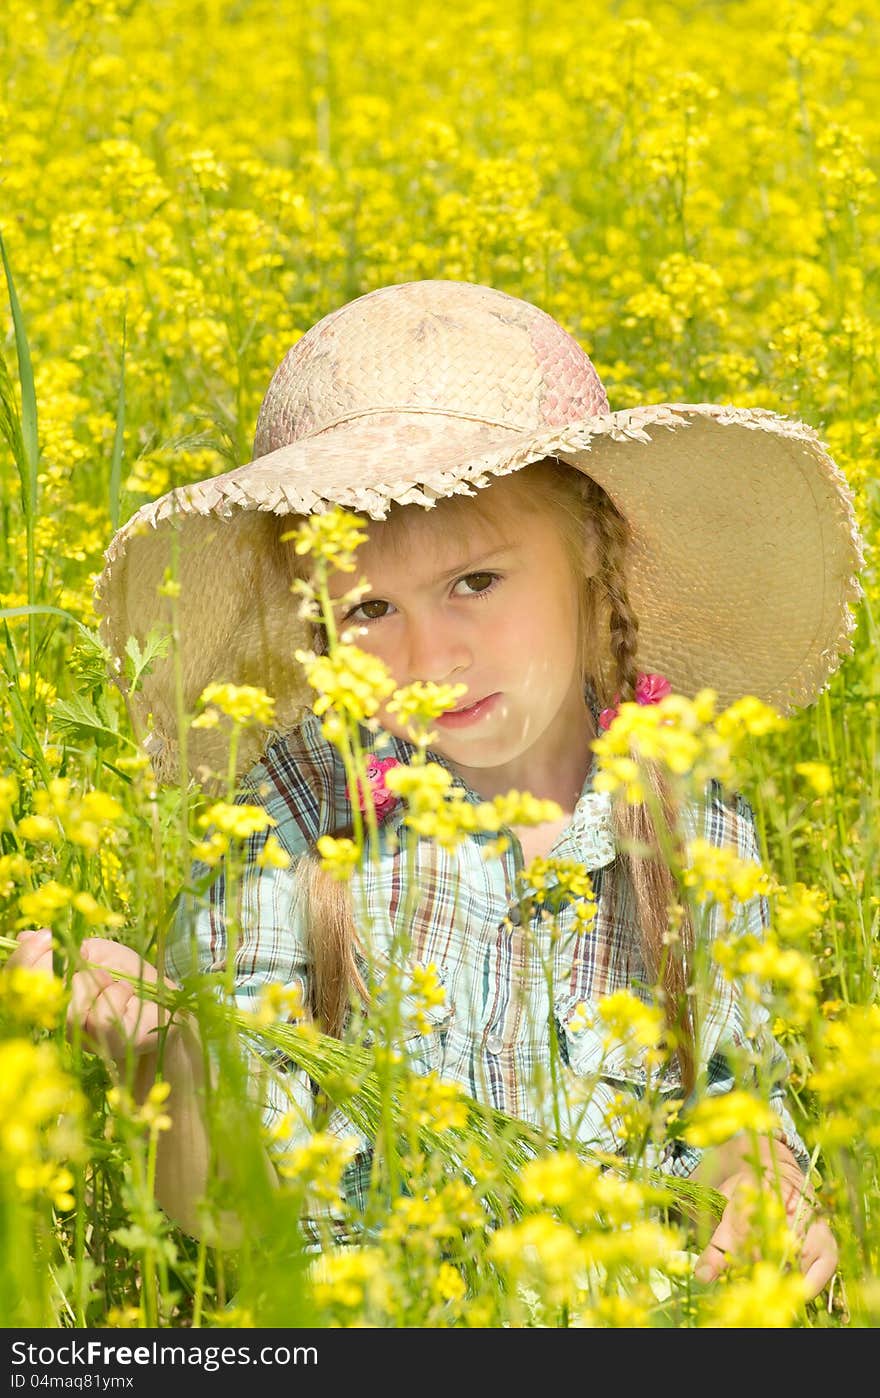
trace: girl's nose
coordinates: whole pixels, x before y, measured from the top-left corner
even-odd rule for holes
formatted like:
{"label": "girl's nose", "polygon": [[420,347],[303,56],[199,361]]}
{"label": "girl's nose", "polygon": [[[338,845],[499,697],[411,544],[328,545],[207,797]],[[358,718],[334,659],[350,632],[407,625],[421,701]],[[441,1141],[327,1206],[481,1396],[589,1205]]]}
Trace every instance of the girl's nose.
{"label": "girl's nose", "polygon": [[408,629],[408,673],[411,681],[442,683],[463,682],[472,662],[471,648],[461,634],[460,626],[456,623],[444,625],[434,614],[417,621],[411,619]]}

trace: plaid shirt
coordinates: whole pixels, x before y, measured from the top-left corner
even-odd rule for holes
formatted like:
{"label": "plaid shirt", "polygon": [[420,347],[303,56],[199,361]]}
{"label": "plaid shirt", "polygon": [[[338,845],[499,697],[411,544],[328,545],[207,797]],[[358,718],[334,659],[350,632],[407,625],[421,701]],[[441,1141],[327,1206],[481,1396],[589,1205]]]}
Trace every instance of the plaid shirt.
{"label": "plaid shirt", "polygon": [[[552,1012],[571,1101],[568,1129],[582,1144],[607,1151],[626,1152],[615,1100],[655,1091],[668,1098],[682,1095],[676,1062],[659,1079],[622,1044],[609,1044],[576,1007],[625,988],[649,1000],[632,892],[616,857],[609,795],[592,791],[595,757],[572,817],[552,847],[552,858],[578,860],[589,870],[598,907],[594,923],[578,932],[571,902],[555,914],[559,935],[553,936],[538,904],[530,928],[522,927],[514,889],[523,854],[515,836],[504,853],[483,858],[492,834],[469,834],[453,852],[420,837],[408,861],[401,803],[380,824],[380,861],[365,860],[352,881],[356,909],[366,900],[374,968],[388,954],[409,904],[410,964],[435,965],[445,992],[444,1005],[427,1011],[430,1033],[413,1032],[402,1045],[414,1070],[456,1082],[478,1100],[529,1122],[549,1126],[551,1033],[545,961],[552,965]],[[320,719],[309,713],[294,731],[275,737],[244,780],[237,801],[262,805],[277,822],[272,831],[293,861],[287,870],[255,863],[270,831],[250,836],[238,889],[240,930],[234,991],[240,1008],[254,1008],[261,988],[272,981],[299,988],[306,1003],[310,971],[303,899],[294,876],[296,860],[322,836],[350,827],[352,816],[341,757],[321,733]],[[809,1157],[786,1107],[784,1085],[789,1061],[767,1027],[768,1010],[745,1000],[738,988],[717,975],[701,1008],[698,1050],[699,1093],[722,1094],[743,1083],[732,1067],[746,1052],[779,1118],[779,1133],[807,1170]],[[180,898],[166,960],[169,973],[180,980],[188,971],[191,929],[198,947],[200,972],[225,970],[227,897],[222,863],[201,904],[189,894]],[[266,1056],[270,1067],[260,1088],[264,1124],[292,1123],[269,1148],[282,1154],[307,1138],[315,1088],[306,1075],[280,1054]],[[760,860],[751,806],[738,792],[725,800],[719,783],[711,781],[702,804],[686,806],[683,815],[686,836],[732,848],[741,859]],[[363,1208],[371,1158],[370,1145],[337,1108],[325,1129],[359,1138],[359,1152],[343,1177],[350,1203]],[[670,1174],[690,1175],[703,1154],[696,1148],[670,1141],[655,1146],[649,1161]],[[762,934],[770,919],[767,898],[760,896],[735,906],[729,932]],[[360,730],[364,748],[408,763],[417,749],[392,735]],[[714,904],[702,920],[701,935],[710,939],[724,932],[723,909]],[[453,773],[454,784],[471,803],[482,799]],[[195,860],[191,882],[203,881],[209,868]],[[613,879],[618,881],[616,911],[612,917],[609,895]],[[588,686],[587,697],[597,720],[598,707]],[[406,876],[413,869],[416,897]],[[428,759],[448,765],[431,751]]]}

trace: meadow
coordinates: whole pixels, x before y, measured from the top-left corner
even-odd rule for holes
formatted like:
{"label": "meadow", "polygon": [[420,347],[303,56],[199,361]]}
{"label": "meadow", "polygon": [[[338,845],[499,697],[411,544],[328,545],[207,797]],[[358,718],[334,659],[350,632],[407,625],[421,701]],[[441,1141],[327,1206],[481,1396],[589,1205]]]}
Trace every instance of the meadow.
{"label": "meadow", "polygon": [[[877,177],[880,11],[844,0],[634,4],[476,0],[370,6],[359,0],[10,0],[0,14],[0,510],[0,959],[22,928],[53,928],[56,978],[0,977],[0,1326],[875,1326],[880,1318],[880,1010],[877,1005],[878,730],[878,286],[880,230]],[[376,286],[422,278],[482,281],[543,306],[591,356],[615,409],[643,403],[736,403],[799,417],[815,428],[850,482],[866,557],[851,649],[816,702],[783,721],[750,696],[724,713],[697,697],[672,707],[667,739],[645,719],[642,741],[685,782],[731,775],[756,809],[763,868],[747,876],[771,898],[772,923],[763,947],[732,940],[723,970],[766,1008],[791,1064],[790,1097],[841,1252],[837,1277],[817,1301],[803,1302],[789,1234],[769,1206],[756,1217],[755,1256],[712,1288],[693,1282],[694,1239],[719,1200],[684,1182],[662,1184],[639,1164],[602,1172],[564,1139],[540,1138],[361,1043],[337,1044],[294,1022],[281,986],[252,1014],[196,985],[185,992],[223,1068],[212,1109],[213,1173],[200,1240],[174,1226],[153,1199],[158,1145],[170,1110],[161,1087],[142,1102],[64,1025],[66,985],[83,937],[114,936],[155,961],[193,862],[240,861],[251,829],[231,787],[219,805],[193,786],[158,786],[107,666],[92,595],[110,536],[147,499],[250,460],[257,409],[277,363],[313,322]],[[328,1095],[382,1142],[366,1239],[339,1247],[325,1219],[320,1253],[305,1246],[300,1215],[337,1207],[347,1148],[324,1130],[285,1160],[278,1189],[260,1172],[261,1126],[241,1073],[241,1046],[290,1049]],[[682,1124],[695,1143],[761,1127],[763,1105],[755,1096]],[[607,1009],[608,1031],[652,1047],[661,1031],[636,998]],[[741,869],[716,864],[681,892],[726,907]],[[271,697],[224,690],[212,697],[234,735]],[[325,690],[349,734],[357,720],[338,670]],[[430,974],[413,987],[416,1017],[437,1003]],[[242,1223],[233,1247],[218,1221],[231,1208]],[[649,1101],[632,1139],[648,1134]]]}

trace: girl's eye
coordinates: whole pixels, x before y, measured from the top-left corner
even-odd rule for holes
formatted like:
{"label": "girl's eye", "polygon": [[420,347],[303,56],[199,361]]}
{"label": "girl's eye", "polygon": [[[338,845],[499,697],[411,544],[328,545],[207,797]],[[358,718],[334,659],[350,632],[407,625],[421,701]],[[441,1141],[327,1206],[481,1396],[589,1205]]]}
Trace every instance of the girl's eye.
{"label": "girl's eye", "polygon": [[[467,584],[469,589],[466,593],[457,595],[476,599],[488,596],[501,579],[498,574],[487,572],[467,574],[456,582],[456,587],[461,583]],[[380,599],[375,599],[361,603],[347,614],[342,621],[346,623],[351,621],[370,622],[384,619],[388,614],[389,603]],[[377,608],[384,608],[384,611],[370,611]],[[472,587],[473,582],[478,585]]]}
{"label": "girl's eye", "polygon": [[496,582],[500,580],[497,574],[485,572],[470,574],[458,581],[470,584],[474,579],[481,585],[473,589],[469,595],[474,596],[486,596],[494,587]]}

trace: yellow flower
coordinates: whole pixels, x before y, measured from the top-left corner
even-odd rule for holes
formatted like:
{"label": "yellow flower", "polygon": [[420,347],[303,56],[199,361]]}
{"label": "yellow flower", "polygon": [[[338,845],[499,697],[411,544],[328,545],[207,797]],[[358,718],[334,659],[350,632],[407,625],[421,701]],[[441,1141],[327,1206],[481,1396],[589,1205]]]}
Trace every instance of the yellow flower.
{"label": "yellow flower", "polygon": [[80,814],[87,819],[109,823],[120,819],[124,814],[124,809],[118,801],[107,793],[94,789],[84,794],[80,803]]}
{"label": "yellow flower", "polygon": [[387,706],[388,712],[399,715],[402,723],[411,726],[418,732],[444,712],[455,707],[468,691],[465,684],[439,685],[433,682],[416,682],[395,691]]}
{"label": "yellow flower", "polygon": [[331,1133],[318,1131],[312,1134],[307,1142],[282,1155],[273,1157],[280,1176],[293,1180],[316,1198],[334,1204],[340,1199],[342,1174],[357,1151],[359,1141],[353,1136],[340,1137]]}
{"label": "yellow flower", "polygon": [[345,1311],[355,1311],[371,1302],[381,1306],[387,1302],[390,1288],[385,1275],[388,1260],[381,1248],[360,1246],[356,1248],[345,1248],[336,1252],[322,1252],[315,1264],[312,1273],[312,1286],[315,1306],[322,1312],[340,1307]]}
{"label": "yellow flower", "polygon": [[16,854],[0,855],[0,897],[5,898],[10,896],[14,889],[16,882],[24,880],[30,871],[30,863],[24,855]]}
{"label": "yellow flower", "polygon": [[576,860],[535,857],[517,876],[517,886],[526,897],[534,896],[546,904],[551,912],[558,913],[568,902],[573,904],[578,931],[583,931],[596,919],[597,907],[592,882],[584,864]]}
{"label": "yellow flower", "polygon": [[385,784],[388,789],[404,799],[413,815],[425,811],[435,811],[440,808],[453,782],[451,771],[437,763],[429,762],[422,765],[400,764],[385,773]]}
{"label": "yellow flower", "polygon": [[715,728],[721,738],[733,742],[739,742],[746,736],[764,736],[771,733],[783,731],[789,726],[789,720],[773,708],[751,695],[746,695],[727,708],[716,720]]}
{"label": "yellow flower", "polygon": [[513,789],[506,793],[495,797],[490,803],[482,803],[478,809],[482,810],[488,806],[495,814],[499,823],[505,825],[537,825],[562,819],[562,809],[555,801],[536,798],[527,792],[520,792]]}
{"label": "yellow flower", "polygon": [[289,1022],[298,1021],[306,1017],[306,1012],[303,1001],[302,989],[300,985],[287,985],[277,982],[271,982],[261,988],[257,1006],[253,1013],[256,1020],[260,1025],[266,1025],[281,1021]]}
{"label": "yellow flower", "polygon": [[702,838],[696,838],[687,844],[688,866],[682,875],[685,886],[694,888],[700,901],[713,898],[722,906],[728,915],[732,913],[734,901],[745,902],[757,895],[771,892],[775,883],[764,871],[760,863],[740,859],[731,848],[718,846]]}
{"label": "yellow flower", "polygon": [[17,929],[35,926],[52,926],[61,919],[74,894],[74,890],[53,880],[49,880],[34,891],[21,895],[18,901],[23,916],[16,921],[15,925]]}
{"label": "yellow flower", "polygon": [[192,851],[194,858],[204,863],[209,867],[215,867],[226,854],[230,846],[230,841],[228,836],[215,832],[205,841],[198,841],[193,844]]}
{"label": "yellow flower", "polygon": [[526,1162],[520,1174],[520,1190],[523,1202],[532,1207],[564,1208],[577,1202],[591,1182],[596,1170],[570,1151],[560,1150],[550,1155]]}
{"label": "yellow flower", "polygon": [[432,1026],[425,1016],[425,1010],[444,1005],[446,997],[445,989],[440,982],[436,964],[432,962],[425,966],[415,965],[412,970],[412,992],[414,1003],[413,1017],[420,1034],[427,1034],[431,1032]]}
{"label": "yellow flower", "polygon": [[[264,689],[247,685],[239,686],[227,683],[211,683],[202,692],[198,702],[208,705],[229,717],[237,724],[242,725],[252,722],[269,726],[275,722],[275,701]],[[215,726],[216,718],[208,719],[212,711],[209,707],[201,718],[193,721],[191,727]]]}
{"label": "yellow flower", "polygon": [[[595,1004],[582,1003],[578,1005],[571,1019],[570,1027],[575,1032],[584,1027],[595,1027],[601,1029],[607,1047],[620,1044],[626,1047],[633,1056],[639,1056],[644,1049],[657,1050],[666,1032],[663,1012],[656,1006],[647,1004],[627,990],[620,990],[599,999]],[[659,1061],[661,1054],[649,1055],[649,1061]]]}
{"label": "yellow flower", "polygon": [[461,1130],[466,1127],[468,1119],[467,1099],[456,1083],[444,1081],[432,1074],[414,1075],[408,1082],[406,1094],[406,1105],[409,1118],[418,1126],[430,1127],[433,1131]]}
{"label": "yellow flower", "polygon": [[196,824],[203,830],[213,825],[217,826],[219,831],[234,838],[243,840],[279,823],[261,806],[223,802],[215,802],[197,820]]}
{"label": "yellow flower", "polygon": [[63,1069],[56,1045],[52,1042],[36,1044],[24,1039],[16,1038],[0,1043],[0,1147],[7,1167],[31,1167],[47,1162],[59,1163],[78,1154],[82,1144],[81,1127],[84,1102],[77,1086]]}
{"label": "yellow flower", "polygon": [[467,1286],[458,1269],[447,1262],[442,1262],[437,1270],[434,1286],[437,1296],[445,1302],[463,1300],[467,1293]]}
{"label": "yellow flower", "polygon": [[261,868],[269,867],[283,869],[290,868],[292,861],[291,857],[282,847],[274,834],[269,834],[262,850],[255,860],[256,865]]}
{"label": "yellow flower", "polygon": [[293,539],[296,555],[311,554],[315,559],[331,565],[340,571],[351,572],[355,566],[353,552],[369,538],[363,527],[365,523],[364,518],[335,506],[321,514],[312,514],[295,529],[280,536],[282,541]]}
{"label": "yellow flower", "polygon": [[0,776],[0,826],[5,825],[12,814],[12,810],[19,798],[19,787],[17,779],[13,774],[6,776]]}
{"label": "yellow flower", "polygon": [[22,1024],[30,1024],[46,1029],[52,1029],[57,1025],[66,1003],[65,983],[56,976],[24,966],[16,966],[0,977],[0,1008],[12,1018]]}
{"label": "yellow flower", "polygon": [[358,846],[352,839],[323,836],[318,839],[316,848],[321,856],[321,867],[336,880],[344,881],[351,876],[360,858],[360,851]]}
{"label": "yellow flower", "polygon": [[32,841],[58,840],[62,834],[55,820],[47,816],[37,815],[32,815],[21,818],[17,824],[17,831],[22,838]]}
{"label": "yellow flower", "polygon": [[740,1131],[769,1132],[778,1124],[778,1118],[769,1106],[742,1090],[736,1089],[719,1095],[706,1097],[690,1113],[688,1123],[683,1132],[684,1138],[689,1144],[699,1147],[708,1147],[718,1145],[728,1140]]}
{"label": "yellow flower", "polygon": [[353,645],[339,644],[333,654],[316,656],[311,652],[296,649],[295,658],[303,666],[308,683],[320,694],[313,706],[314,713],[319,717],[332,707],[359,723],[374,716],[385,699],[394,690],[394,682],[387,668],[381,660]]}
{"label": "yellow flower", "polygon": [[799,882],[777,890],[773,906],[773,925],[781,939],[793,942],[803,935],[818,931],[823,927],[829,906],[829,899],[824,890]]}
{"label": "yellow flower", "polygon": [[582,1242],[575,1230],[567,1224],[542,1212],[497,1230],[490,1239],[488,1251],[492,1261],[513,1279],[527,1279],[530,1288],[535,1288],[547,1303],[558,1305],[571,1303],[584,1289],[584,1250]]}
{"label": "yellow flower", "polygon": [[827,764],[820,762],[803,762],[795,764],[795,771],[805,777],[818,795],[823,796],[833,790],[833,778],[830,769]]}
{"label": "yellow flower", "polygon": [[750,1273],[743,1277],[738,1277],[717,1288],[701,1318],[701,1323],[712,1327],[745,1329],[756,1328],[784,1328],[794,1325],[798,1319],[806,1293],[804,1276],[797,1272],[783,1273],[775,1263],[762,1261],[755,1264]]}
{"label": "yellow flower", "polygon": [[89,926],[121,927],[125,925],[125,919],[124,915],[112,911],[98,904],[90,893],[84,891],[74,894],[71,905],[80,912]]}

